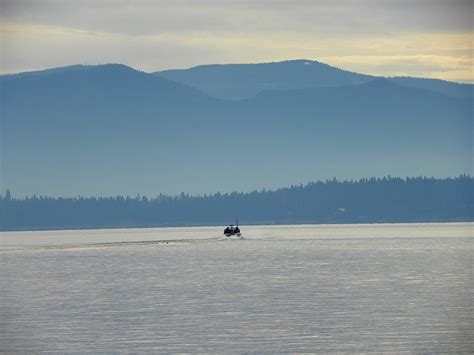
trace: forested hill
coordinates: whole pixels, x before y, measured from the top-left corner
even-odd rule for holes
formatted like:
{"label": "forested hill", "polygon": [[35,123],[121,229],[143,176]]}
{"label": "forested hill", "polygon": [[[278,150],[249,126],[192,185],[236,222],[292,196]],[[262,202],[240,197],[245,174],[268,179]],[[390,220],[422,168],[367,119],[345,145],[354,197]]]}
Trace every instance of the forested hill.
{"label": "forested hill", "polygon": [[139,197],[62,198],[36,197],[16,198],[7,192],[5,196],[0,196],[0,230],[64,229],[119,227],[180,226],[189,225],[220,225],[232,223],[238,216],[242,224],[342,223],[411,222],[474,221],[473,205],[474,177],[463,175],[456,178],[441,179],[420,177],[414,178],[374,178],[355,181],[344,181],[330,180],[323,182],[313,182],[306,185],[293,186],[272,191],[255,191],[248,193],[219,193],[201,196],[190,196],[184,193],[178,196],[161,195],[155,198]]}

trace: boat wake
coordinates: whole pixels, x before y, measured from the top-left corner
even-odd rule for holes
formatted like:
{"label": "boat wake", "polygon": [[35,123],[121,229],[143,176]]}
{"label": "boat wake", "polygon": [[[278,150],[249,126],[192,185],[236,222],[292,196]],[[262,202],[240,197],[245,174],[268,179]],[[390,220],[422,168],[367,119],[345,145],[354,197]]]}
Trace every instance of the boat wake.
{"label": "boat wake", "polygon": [[118,241],[94,243],[59,244],[55,245],[46,245],[12,246],[0,248],[0,252],[24,251],[45,250],[58,250],[81,249],[113,248],[118,247],[143,246],[165,246],[208,243],[221,241],[223,239],[219,237],[214,237],[212,238],[186,239],[169,239],[153,240],[131,241]]}
{"label": "boat wake", "polygon": [[78,238],[74,241],[61,241],[61,239],[45,241],[34,244],[18,243],[4,244],[0,246],[0,253],[28,251],[63,250],[77,250],[107,248],[132,247],[160,246],[164,247],[169,246],[192,245],[219,242],[240,241],[260,241],[274,239],[270,236],[256,231],[247,231],[240,235],[233,235],[227,236],[220,234],[210,234],[209,238],[204,235],[193,238],[183,236],[182,238],[173,238],[173,236],[165,237],[157,237],[157,239],[135,240],[131,238],[124,238],[121,240],[99,240],[81,240]]}
{"label": "boat wake", "polygon": [[231,236],[224,236],[220,239],[227,241],[243,240],[246,238],[242,235],[238,236],[237,235],[233,235]]}

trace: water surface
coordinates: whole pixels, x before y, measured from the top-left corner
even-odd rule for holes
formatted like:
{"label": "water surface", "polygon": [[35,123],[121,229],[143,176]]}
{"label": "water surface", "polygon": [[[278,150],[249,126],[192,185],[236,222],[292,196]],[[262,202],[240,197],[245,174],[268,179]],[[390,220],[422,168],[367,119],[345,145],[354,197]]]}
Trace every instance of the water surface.
{"label": "water surface", "polygon": [[256,226],[242,228],[245,238],[226,240],[220,227],[28,232],[0,232],[0,348],[5,351],[143,351],[170,352],[327,352],[331,351],[348,352],[470,352],[474,349],[473,224],[449,224]]}

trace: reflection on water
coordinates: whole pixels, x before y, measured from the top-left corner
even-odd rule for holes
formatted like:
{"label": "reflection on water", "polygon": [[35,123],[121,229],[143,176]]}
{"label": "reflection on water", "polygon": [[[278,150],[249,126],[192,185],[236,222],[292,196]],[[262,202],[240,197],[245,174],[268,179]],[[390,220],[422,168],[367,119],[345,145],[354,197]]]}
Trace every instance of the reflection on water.
{"label": "reflection on water", "polygon": [[220,228],[174,228],[0,233],[0,317],[0,349],[7,351],[80,351],[237,352],[369,351],[468,352],[474,350],[474,291],[472,274],[473,224],[408,224],[403,225],[289,226],[256,226],[243,228],[244,240],[228,240],[222,237]]}

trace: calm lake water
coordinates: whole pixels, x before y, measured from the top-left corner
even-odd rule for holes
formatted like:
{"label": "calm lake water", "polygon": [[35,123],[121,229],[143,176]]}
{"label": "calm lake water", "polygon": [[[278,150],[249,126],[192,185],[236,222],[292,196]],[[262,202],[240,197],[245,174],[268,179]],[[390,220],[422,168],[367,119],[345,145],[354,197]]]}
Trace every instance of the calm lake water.
{"label": "calm lake water", "polygon": [[220,227],[30,232],[0,232],[0,351],[60,351],[247,352],[438,352],[457,353],[474,351],[474,283],[473,278],[474,224],[451,224],[242,226],[244,239],[223,239]]}

